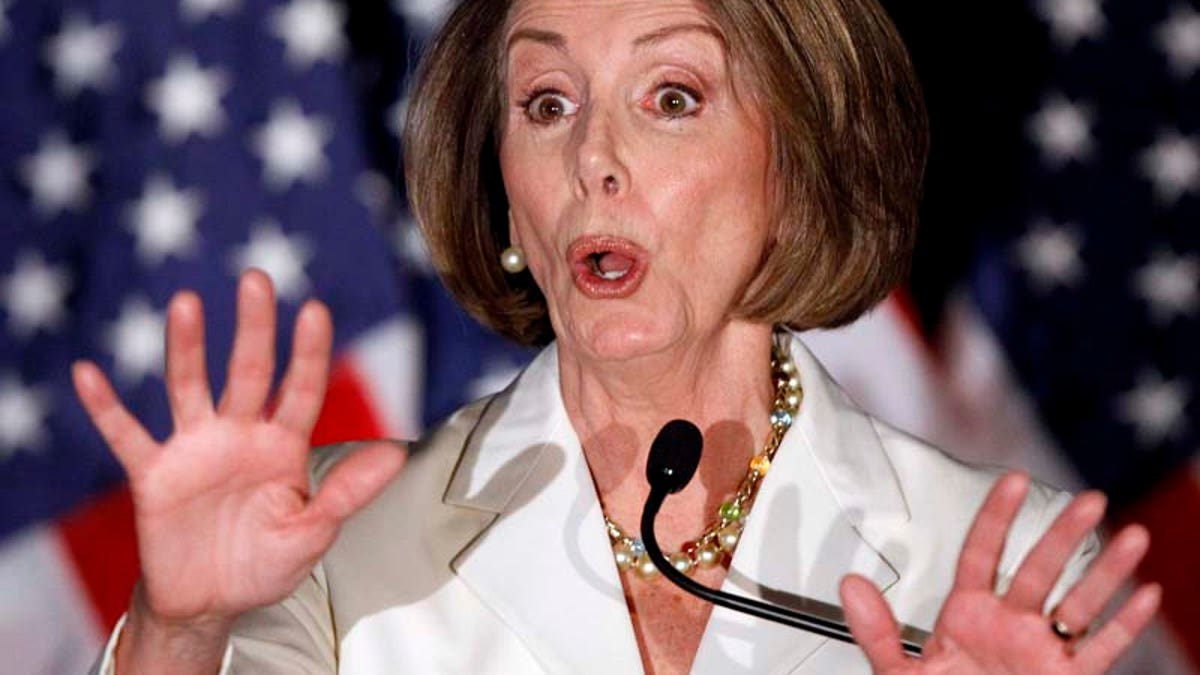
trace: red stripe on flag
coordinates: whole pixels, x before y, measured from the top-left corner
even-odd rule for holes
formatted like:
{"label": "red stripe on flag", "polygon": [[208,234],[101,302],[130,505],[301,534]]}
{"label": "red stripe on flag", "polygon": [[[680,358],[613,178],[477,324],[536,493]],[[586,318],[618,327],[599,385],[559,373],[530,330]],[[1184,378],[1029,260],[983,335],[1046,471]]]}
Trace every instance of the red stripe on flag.
{"label": "red stripe on flag", "polygon": [[137,550],[132,501],[127,485],[122,486],[86,503],[59,521],[57,530],[64,542],[74,564],[75,571],[88,595],[103,632],[112,627],[128,605],[132,589],[140,573]]}
{"label": "red stripe on flag", "polygon": [[912,335],[916,337],[918,342],[931,354],[935,352],[930,337],[927,332],[910,290],[906,285],[895,287],[886,300],[891,303],[903,320],[903,324],[910,330]]}
{"label": "red stripe on flag", "polygon": [[1138,572],[1143,579],[1160,583],[1163,588],[1162,615],[1196,668],[1200,669],[1200,590],[1200,484],[1190,471],[1182,470],[1158,486],[1144,498],[1119,514],[1120,523],[1138,522],[1146,526],[1151,534],[1151,547]]}
{"label": "red stripe on flag", "polygon": [[329,384],[323,407],[312,435],[313,446],[347,441],[380,438],[386,435],[385,426],[372,403],[372,397],[352,362],[344,358],[337,361],[331,371]]}

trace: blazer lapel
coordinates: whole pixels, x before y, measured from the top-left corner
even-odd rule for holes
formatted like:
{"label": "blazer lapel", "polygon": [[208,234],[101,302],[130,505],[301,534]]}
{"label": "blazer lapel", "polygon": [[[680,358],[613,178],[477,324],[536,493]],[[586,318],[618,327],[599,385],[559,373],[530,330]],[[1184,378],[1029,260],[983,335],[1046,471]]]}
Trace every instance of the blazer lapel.
{"label": "blazer lapel", "polygon": [[546,348],[507,391],[494,398],[470,437],[443,500],[447,504],[496,514],[496,519],[456,556],[451,565],[462,581],[517,634],[547,671],[581,673],[642,672],[641,661],[588,467],[565,412],[559,391],[556,349]]}
{"label": "blazer lapel", "polygon": [[[491,516],[451,563],[460,579],[519,636],[547,671],[581,673],[644,672],[589,471],[564,409],[559,389],[556,348],[546,348],[509,389],[492,399],[470,436],[444,496],[444,503]],[[805,391],[799,416],[786,436],[760,491],[722,590],[784,604],[819,602],[838,606],[837,584],[848,571],[865,575],[886,593],[900,577],[903,569],[880,553],[887,536],[909,520],[909,512],[888,459],[870,419],[853,405],[795,336],[791,348]],[[692,672],[701,675],[745,672],[786,673],[794,671],[828,639],[716,607],[707,625]]]}
{"label": "blazer lapel", "polygon": [[[853,571],[868,578],[886,592],[899,578],[898,567],[882,555],[879,537],[893,525],[907,522],[909,513],[888,460],[870,419],[853,406],[798,339],[792,338],[792,352],[805,392],[799,416],[785,437],[757,497],[722,590],[782,604],[820,609],[812,600],[832,607],[835,617],[840,619],[838,584],[845,574]],[[787,673],[793,671],[828,639],[717,607],[711,616],[692,673]]]}

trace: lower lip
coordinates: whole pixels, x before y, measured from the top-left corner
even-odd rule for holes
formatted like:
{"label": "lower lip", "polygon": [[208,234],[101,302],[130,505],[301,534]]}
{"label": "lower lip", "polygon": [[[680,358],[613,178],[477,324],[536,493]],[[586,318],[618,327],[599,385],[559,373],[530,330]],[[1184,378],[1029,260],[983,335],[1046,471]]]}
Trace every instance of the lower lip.
{"label": "lower lip", "polygon": [[643,254],[625,250],[625,247],[612,247],[630,258],[634,263],[623,277],[616,279],[606,279],[593,273],[591,265],[584,261],[573,263],[573,280],[577,289],[591,299],[618,299],[628,297],[637,291],[643,281],[647,267]]}

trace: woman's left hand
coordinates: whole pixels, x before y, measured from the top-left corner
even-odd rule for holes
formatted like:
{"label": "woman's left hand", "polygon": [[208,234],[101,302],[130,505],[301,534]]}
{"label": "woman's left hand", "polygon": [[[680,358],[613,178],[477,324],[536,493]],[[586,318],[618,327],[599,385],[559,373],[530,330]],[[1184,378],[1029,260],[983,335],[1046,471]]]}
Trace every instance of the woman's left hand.
{"label": "woman's left hand", "polygon": [[897,623],[883,597],[867,579],[851,575],[842,581],[841,596],[848,623],[856,640],[878,675],[908,675],[932,673],[1037,673],[1090,675],[1105,672],[1129,647],[1148,624],[1159,606],[1162,589],[1156,584],[1141,585],[1108,621],[1089,634],[1083,634],[1130,576],[1150,545],[1146,529],[1135,524],[1122,529],[1048,617],[1041,611],[1062,570],[1089,532],[1099,524],[1105,508],[1104,496],[1096,492],[1082,492],[1067,506],[1024,560],[1004,595],[995,594],[995,576],[1008,531],[1028,491],[1029,479],[1022,474],[1011,473],[997,481],[977,515],[960,554],[955,580],[920,659],[909,657],[902,651]]}

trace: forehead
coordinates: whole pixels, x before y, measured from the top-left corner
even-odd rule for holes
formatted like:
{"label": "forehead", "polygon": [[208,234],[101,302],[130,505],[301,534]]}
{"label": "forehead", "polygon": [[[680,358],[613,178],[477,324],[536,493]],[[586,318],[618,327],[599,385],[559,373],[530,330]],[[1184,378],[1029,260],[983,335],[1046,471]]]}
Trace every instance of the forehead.
{"label": "forehead", "polygon": [[705,7],[697,0],[516,0],[510,10],[506,38],[518,33],[533,30],[549,31],[561,35],[570,43],[572,37],[594,36],[617,33],[611,37],[623,36],[633,39],[644,33],[675,24],[695,24],[716,27]]}

